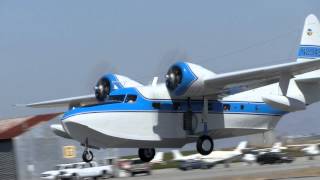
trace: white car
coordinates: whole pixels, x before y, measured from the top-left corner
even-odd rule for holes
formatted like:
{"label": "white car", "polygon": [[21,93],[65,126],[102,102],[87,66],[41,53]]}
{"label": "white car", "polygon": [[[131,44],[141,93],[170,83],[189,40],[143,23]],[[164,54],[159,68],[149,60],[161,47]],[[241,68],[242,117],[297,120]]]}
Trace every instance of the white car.
{"label": "white car", "polygon": [[67,169],[72,169],[79,168],[83,165],[81,164],[86,164],[82,162],[78,163],[64,164],[62,164],[56,165],[54,169],[54,170],[47,171],[42,173],[41,174],[40,178],[46,180],[56,180],[58,175],[59,175],[61,171]]}
{"label": "white car", "polygon": [[98,166],[96,162],[92,162],[88,163],[82,164],[80,168],[71,169],[67,169],[60,171],[60,174],[58,175],[58,179],[64,180],[65,179],[71,179],[76,180],[84,178],[89,178],[87,177],[94,178],[108,178],[113,177],[114,172],[113,167],[112,165]]}

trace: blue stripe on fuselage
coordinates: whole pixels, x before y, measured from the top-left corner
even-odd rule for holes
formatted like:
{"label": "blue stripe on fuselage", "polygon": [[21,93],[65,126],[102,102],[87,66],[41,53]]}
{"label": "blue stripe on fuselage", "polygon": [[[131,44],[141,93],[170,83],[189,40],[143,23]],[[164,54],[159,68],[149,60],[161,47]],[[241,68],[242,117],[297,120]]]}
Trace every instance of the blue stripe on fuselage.
{"label": "blue stripe on fuselage", "polygon": [[[119,112],[143,112],[174,113],[185,112],[188,108],[188,104],[187,100],[181,100],[159,99],[148,99],[144,97],[140,94],[136,88],[125,88],[123,89],[117,90],[111,93],[111,95],[130,94],[137,95],[137,100],[133,103],[118,102],[116,103],[107,103],[88,106],[76,108],[65,113],[62,120],[72,116],[83,114],[94,113]],[[265,103],[261,102],[249,102],[231,101],[227,101],[209,100],[209,113],[232,114],[254,114],[259,115],[280,116],[285,114],[286,112],[278,110],[272,107]],[[192,100],[191,105],[192,111],[196,113],[202,113],[203,103],[201,100]],[[160,109],[153,108],[153,103],[160,103]]]}

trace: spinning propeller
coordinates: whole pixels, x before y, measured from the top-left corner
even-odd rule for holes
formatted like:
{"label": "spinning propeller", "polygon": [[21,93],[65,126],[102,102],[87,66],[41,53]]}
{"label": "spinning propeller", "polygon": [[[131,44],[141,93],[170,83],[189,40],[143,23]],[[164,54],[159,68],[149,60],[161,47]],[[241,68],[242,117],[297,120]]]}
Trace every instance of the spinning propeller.
{"label": "spinning propeller", "polygon": [[174,66],[170,68],[166,75],[166,85],[168,89],[172,91],[176,89],[178,85],[182,82],[182,73],[181,69],[177,66]]}
{"label": "spinning propeller", "polygon": [[97,82],[97,83],[94,89],[95,89],[95,95],[97,100],[100,101],[104,101],[106,99],[110,92],[110,83],[108,79],[103,77]]}

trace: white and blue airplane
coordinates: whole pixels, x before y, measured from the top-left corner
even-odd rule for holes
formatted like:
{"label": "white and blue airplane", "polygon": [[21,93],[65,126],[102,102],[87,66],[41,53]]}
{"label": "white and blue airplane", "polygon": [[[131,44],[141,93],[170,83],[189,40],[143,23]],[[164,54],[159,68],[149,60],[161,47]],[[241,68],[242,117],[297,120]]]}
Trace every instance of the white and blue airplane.
{"label": "white and blue airplane", "polygon": [[213,151],[214,147],[213,139],[220,139],[264,132],[275,128],[282,116],[288,113],[306,109],[307,105],[320,101],[320,27],[318,19],[314,15],[310,15],[306,18],[298,54],[297,61],[288,63],[221,74],[217,74],[205,68],[195,64],[181,61],[172,65],[167,72],[165,83],[158,83],[154,82],[150,85],[143,85],[127,77],[115,74],[106,74],[98,81],[95,90],[95,94],[28,104],[27,107],[57,107],[66,106],[70,108],[61,119],[62,126],[52,127],[57,132],[64,137],[68,137],[80,142],[85,148],[83,155],[83,160],[89,162],[94,158],[90,148],[139,148],[138,155],[144,161],[151,161],[155,154],[155,148],[179,148],[188,143],[196,142],[198,152],[203,155],[208,155]]}

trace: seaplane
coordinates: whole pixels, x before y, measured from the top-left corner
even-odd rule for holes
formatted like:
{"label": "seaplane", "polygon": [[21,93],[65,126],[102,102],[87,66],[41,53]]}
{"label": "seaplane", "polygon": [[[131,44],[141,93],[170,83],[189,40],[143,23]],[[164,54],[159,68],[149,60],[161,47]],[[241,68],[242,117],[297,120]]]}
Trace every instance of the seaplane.
{"label": "seaplane", "polygon": [[[199,65],[181,60],[169,67],[164,82],[157,82],[156,78],[151,85],[144,85],[123,75],[109,73],[104,75],[98,80],[93,93],[88,95],[25,104],[26,107],[40,108],[53,107],[65,107],[66,110],[61,117],[61,125],[56,125],[52,128],[58,135],[78,141],[85,147],[82,158],[86,162],[90,162],[94,156],[90,148],[138,148],[138,154],[141,160],[148,162],[154,158],[156,148],[182,148],[185,144],[196,142],[197,152],[202,155],[208,155],[214,150],[214,140],[265,132],[274,129],[283,115],[300,110],[305,110],[307,106],[320,100],[320,27],[319,22],[315,15],[310,15],[306,18],[296,61],[275,65],[218,74]],[[260,57],[252,57],[258,61]],[[246,59],[242,59],[244,64]]]}

